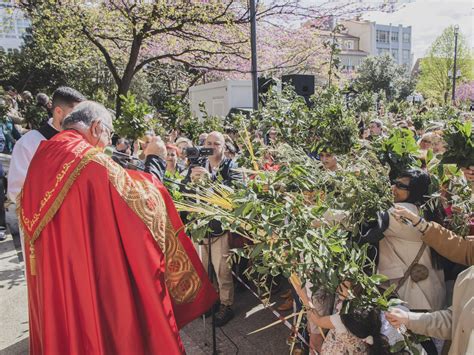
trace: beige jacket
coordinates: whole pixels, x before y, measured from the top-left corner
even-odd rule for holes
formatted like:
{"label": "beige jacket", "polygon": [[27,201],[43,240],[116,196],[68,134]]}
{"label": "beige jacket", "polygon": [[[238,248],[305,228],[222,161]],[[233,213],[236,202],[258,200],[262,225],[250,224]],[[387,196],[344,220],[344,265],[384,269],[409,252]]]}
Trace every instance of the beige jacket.
{"label": "beige jacket", "polygon": [[464,239],[449,230],[434,222],[430,222],[422,238],[424,242],[435,250],[441,255],[454,262],[464,265],[470,266],[474,264],[474,240]]}
{"label": "beige jacket", "polygon": [[409,313],[409,320],[407,327],[415,333],[442,339],[452,339],[449,355],[474,354],[474,265],[460,274],[457,279],[454,287],[453,304],[449,309],[430,313]]}
{"label": "beige jacket", "polygon": [[[398,221],[390,215],[389,225],[388,229],[384,232],[384,237],[379,243],[379,254],[378,273],[385,275],[389,278],[391,284],[397,284],[416,256],[422,245],[421,234],[417,229]],[[419,261],[419,263],[427,267],[429,271],[429,275],[427,279],[416,283],[409,276],[398,292],[400,298],[408,303],[410,309],[415,310],[439,310],[444,308],[446,294],[443,270],[437,270],[432,267],[431,254],[429,248],[426,248]],[[415,213],[418,213],[417,207],[409,203],[399,203],[403,206]]]}

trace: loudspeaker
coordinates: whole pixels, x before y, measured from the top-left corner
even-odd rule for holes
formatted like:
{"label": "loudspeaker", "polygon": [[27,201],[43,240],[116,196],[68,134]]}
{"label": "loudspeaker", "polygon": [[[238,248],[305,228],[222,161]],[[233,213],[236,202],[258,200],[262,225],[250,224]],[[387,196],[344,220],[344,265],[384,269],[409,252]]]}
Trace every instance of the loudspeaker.
{"label": "loudspeaker", "polygon": [[287,85],[291,85],[295,88],[295,92],[299,95],[304,97],[308,104],[310,96],[314,94],[315,90],[315,79],[314,75],[309,75],[295,74],[293,75],[286,75],[282,76],[282,84],[284,88],[286,84]]}

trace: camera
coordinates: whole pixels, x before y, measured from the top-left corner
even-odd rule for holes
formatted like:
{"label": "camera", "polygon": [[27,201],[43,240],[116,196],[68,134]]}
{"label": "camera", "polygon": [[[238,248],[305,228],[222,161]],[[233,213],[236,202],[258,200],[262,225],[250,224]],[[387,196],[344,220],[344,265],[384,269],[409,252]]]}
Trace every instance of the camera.
{"label": "camera", "polygon": [[208,157],[213,155],[214,153],[214,149],[212,148],[198,147],[189,147],[184,149],[184,154],[189,161],[191,169],[193,167],[201,166],[199,167],[205,167],[207,162]]}

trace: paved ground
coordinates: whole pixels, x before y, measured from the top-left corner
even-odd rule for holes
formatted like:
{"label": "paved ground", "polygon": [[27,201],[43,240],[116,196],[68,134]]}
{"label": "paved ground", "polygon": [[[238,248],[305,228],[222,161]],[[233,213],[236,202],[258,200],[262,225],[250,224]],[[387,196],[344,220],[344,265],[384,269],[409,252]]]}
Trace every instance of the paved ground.
{"label": "paved ground", "polygon": [[7,223],[16,236],[15,243],[11,233],[5,241],[0,242],[0,345],[0,354],[4,355],[17,354],[28,354],[28,330],[27,297],[26,284],[23,269],[23,261],[19,241],[17,234],[17,226],[13,204],[7,212]]}
{"label": "paved ground", "polygon": [[[9,355],[28,354],[28,325],[26,285],[23,270],[23,264],[13,205],[7,213],[7,221],[13,234],[8,236],[7,240],[0,243],[0,355]],[[242,293],[236,293],[234,309],[236,315],[234,319],[224,327],[217,329],[217,346],[219,354],[287,354],[289,350],[286,342],[290,332],[287,327],[281,324],[253,335],[247,334],[277,320],[276,316],[268,309],[264,308],[260,303],[250,292],[246,291]],[[191,355],[212,354],[212,343],[210,318],[205,320],[201,318],[194,321],[181,330],[181,336],[187,352]],[[278,296],[274,299],[279,301]]]}

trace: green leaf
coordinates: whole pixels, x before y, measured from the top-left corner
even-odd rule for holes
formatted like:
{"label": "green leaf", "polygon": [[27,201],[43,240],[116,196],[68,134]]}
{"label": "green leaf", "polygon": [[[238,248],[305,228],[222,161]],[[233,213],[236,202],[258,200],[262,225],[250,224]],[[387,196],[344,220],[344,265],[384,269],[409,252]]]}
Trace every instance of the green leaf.
{"label": "green leaf", "polygon": [[265,246],[264,242],[259,244],[255,245],[250,255],[250,258],[253,258],[260,254]]}
{"label": "green leaf", "polygon": [[334,245],[329,245],[330,250],[335,253],[341,253],[345,250],[341,246],[337,244],[332,244]]}

